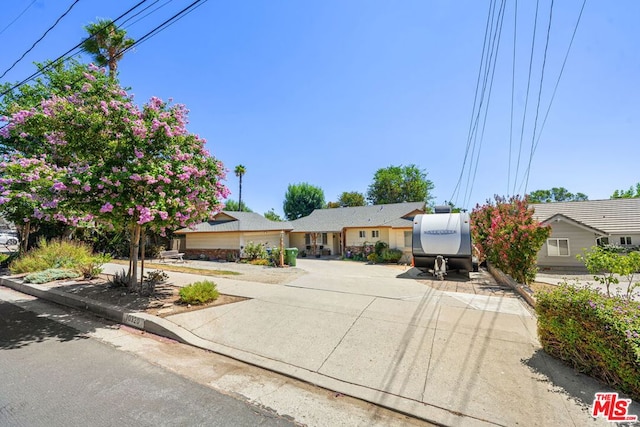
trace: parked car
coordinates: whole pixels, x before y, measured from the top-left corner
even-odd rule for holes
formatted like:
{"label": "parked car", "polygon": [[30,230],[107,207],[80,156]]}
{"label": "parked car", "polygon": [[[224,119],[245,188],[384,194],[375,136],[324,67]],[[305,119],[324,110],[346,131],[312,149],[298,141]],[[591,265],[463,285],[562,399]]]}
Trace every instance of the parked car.
{"label": "parked car", "polygon": [[17,245],[18,243],[18,239],[17,235],[10,233],[4,232],[0,232],[0,245]]}

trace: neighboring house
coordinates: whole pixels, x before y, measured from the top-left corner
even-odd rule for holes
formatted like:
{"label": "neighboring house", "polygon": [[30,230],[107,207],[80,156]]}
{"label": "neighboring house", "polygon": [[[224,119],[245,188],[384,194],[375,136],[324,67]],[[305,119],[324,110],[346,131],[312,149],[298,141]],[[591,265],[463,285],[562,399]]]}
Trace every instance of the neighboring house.
{"label": "neighboring house", "polygon": [[222,211],[216,215],[212,220],[198,224],[195,228],[184,228],[176,231],[176,235],[181,236],[180,251],[191,257],[203,255],[208,258],[217,259],[234,259],[240,256],[240,252],[249,242],[262,243],[269,247],[279,247],[282,236],[286,248],[289,244],[289,233],[292,228],[290,222],[279,222],[271,221],[256,213],[250,212]]}
{"label": "neighboring house", "polygon": [[640,245],[640,199],[611,199],[602,200],[567,202],[560,202],[531,205],[535,212],[534,217],[539,221],[552,227],[552,232],[538,254],[538,266],[543,267],[578,267],[585,268],[583,262],[577,259],[575,255],[582,254],[584,249],[588,249],[595,245],[612,244],[628,247]]}
{"label": "neighboring house", "polygon": [[371,250],[377,241],[384,241],[391,248],[399,249],[411,256],[413,219],[416,214],[424,213],[424,202],[390,204],[314,210],[310,215],[293,221],[277,222],[271,221],[256,213],[224,211],[217,214],[211,221],[200,223],[194,228],[184,228],[174,233],[180,237],[179,250],[191,258],[203,256],[214,259],[231,259],[239,256],[241,251],[249,242],[262,243],[271,247],[279,247],[281,235],[286,247],[296,247],[301,255],[342,255],[348,252],[359,253],[367,248]]}
{"label": "neighboring house", "polygon": [[297,247],[300,253],[330,255],[342,255],[349,253],[358,253],[368,246],[370,250],[377,241],[382,241],[388,244],[390,248],[399,249],[410,255],[413,223],[413,218],[418,214],[424,213],[424,202],[419,202],[379,205],[373,205],[357,207],[346,207],[314,210],[310,215],[291,221],[292,229],[290,236],[290,243],[292,247]]}

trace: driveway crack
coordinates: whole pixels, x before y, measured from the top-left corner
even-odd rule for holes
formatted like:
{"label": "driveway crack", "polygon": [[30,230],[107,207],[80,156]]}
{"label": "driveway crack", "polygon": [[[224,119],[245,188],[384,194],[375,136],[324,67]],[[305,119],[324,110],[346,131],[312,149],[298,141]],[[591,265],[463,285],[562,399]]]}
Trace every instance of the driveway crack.
{"label": "driveway crack", "polygon": [[364,313],[377,298],[373,298],[354,320],[347,330],[343,335],[339,341],[334,347],[324,360],[320,366],[320,367],[315,371],[319,373],[322,368],[327,361],[333,354],[337,348],[338,348],[345,338],[349,333],[357,321],[361,318]]}

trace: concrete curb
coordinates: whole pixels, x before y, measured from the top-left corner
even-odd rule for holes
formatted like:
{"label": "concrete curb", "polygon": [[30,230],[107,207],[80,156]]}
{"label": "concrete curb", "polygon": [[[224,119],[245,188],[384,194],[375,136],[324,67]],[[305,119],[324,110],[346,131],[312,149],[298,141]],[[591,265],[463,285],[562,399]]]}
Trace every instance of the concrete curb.
{"label": "concrete curb", "polygon": [[519,295],[523,297],[530,306],[535,309],[536,305],[536,301],[533,295],[532,289],[525,285],[521,284],[517,282],[510,276],[491,264],[492,263],[487,263],[487,267],[489,272],[494,278],[498,283],[508,286],[514,289]]}
{"label": "concrete curb", "polygon": [[69,307],[91,312],[101,317],[186,344],[213,352],[289,377],[329,390],[341,393],[401,413],[438,425],[449,426],[497,426],[493,422],[469,416],[453,410],[426,403],[413,400],[386,392],[351,383],[279,361],[203,339],[169,320],[142,312],[127,312],[114,305],[100,302],[76,295],[34,284],[24,283],[20,280],[9,277],[0,277],[0,285],[13,289],[19,292]]}

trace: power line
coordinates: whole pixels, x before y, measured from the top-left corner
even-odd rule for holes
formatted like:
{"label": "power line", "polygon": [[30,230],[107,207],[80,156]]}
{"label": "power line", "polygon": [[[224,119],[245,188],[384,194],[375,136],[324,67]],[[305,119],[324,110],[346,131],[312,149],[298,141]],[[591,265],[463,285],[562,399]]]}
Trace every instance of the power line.
{"label": "power line", "polygon": [[53,25],[48,28],[41,37],[34,42],[31,47],[24,52],[11,66],[0,75],[0,79],[2,78],[20,62],[28,53],[32,51],[39,42],[43,40],[50,31],[57,26],[57,25],[73,8],[80,0],[75,0],[63,14],[55,21]]}
{"label": "power line", "polygon": [[509,194],[510,185],[511,179],[511,163],[512,149],[513,127],[514,104],[515,84],[516,55],[517,29],[517,0],[515,0],[514,13],[514,24],[513,47],[512,74],[511,97],[510,129],[509,138],[509,145],[508,168],[507,191],[507,197]]}
{"label": "power line", "polygon": [[550,36],[550,31],[552,23],[554,0],[551,0],[550,6],[549,19],[547,30],[545,46],[543,56],[543,60],[541,72],[540,83],[536,108],[536,113],[534,121],[534,125],[532,135],[530,155],[525,176],[526,176],[523,192],[526,194],[529,179],[529,175],[534,152],[535,140],[536,133],[539,114],[539,110],[544,80],[544,73],[545,71],[547,54]]}
{"label": "power line", "polygon": [[584,0],[577,19],[568,48],[567,48],[561,69],[554,87],[554,89],[543,121],[533,150],[535,155],[535,153],[550,111],[562,76],[568,59],[571,48],[573,44],[578,27],[580,23],[581,19],[587,0]]}
{"label": "power line", "polygon": [[32,0],[29,4],[23,11],[7,25],[1,30],[0,31],[0,35],[3,33],[17,21],[23,14],[27,12],[27,10],[31,8],[31,7],[36,1],[37,0]]}
{"label": "power line", "polygon": [[513,194],[515,194],[517,178],[518,176],[522,147],[524,136],[524,131],[526,120],[526,115],[530,90],[531,76],[533,65],[533,60],[535,44],[537,24],[538,13],[539,7],[539,0],[536,0],[536,7],[535,12],[533,33],[530,57],[528,76],[527,83],[527,87],[521,130],[516,169],[514,180]]}
{"label": "power line", "polygon": [[[47,69],[52,67],[58,63],[69,59],[68,55],[75,50],[79,48],[84,44],[84,40],[79,43],[52,61],[42,67],[37,71],[33,73],[29,76],[11,87],[0,94],[0,97],[4,96],[19,87],[23,85],[37,77],[43,74]],[[148,0],[142,0],[136,4],[129,9],[111,22],[116,22],[124,17],[134,10],[147,1]],[[74,55],[78,53],[77,51]]]}
{"label": "power line", "polygon": [[478,150],[475,162],[473,177],[471,180],[471,185],[467,184],[468,192],[468,197],[465,196],[464,206],[467,206],[470,200],[477,173],[482,145],[483,143],[484,135],[492,91],[496,66],[500,43],[503,23],[504,21],[504,14],[506,6],[506,0],[503,0],[501,8],[499,12],[498,20],[496,23],[497,33],[494,34],[494,41],[497,35],[497,41],[495,45],[495,54],[491,72],[491,76],[484,115],[482,129],[478,146]]}
{"label": "power line", "polygon": [[474,100],[472,109],[467,140],[463,162],[458,180],[449,200],[453,200],[456,205],[461,183],[463,178],[470,147],[471,147],[471,138],[478,95],[484,62],[486,49],[488,45],[488,41],[490,36],[490,24],[492,21],[493,10],[495,9],[495,0],[491,0],[488,11],[482,50],[481,57],[476,84],[474,96]]}
{"label": "power line", "polygon": [[156,35],[170,26],[177,22],[185,16],[192,12],[209,0],[195,0],[195,1],[159,25],[134,42],[133,44],[122,51],[123,54],[132,49],[136,46],[141,44]]}
{"label": "power line", "polygon": [[160,0],[155,0],[152,4],[146,7],[126,20],[122,22],[121,27],[122,25],[125,29],[130,27],[155,12],[172,2],[174,0],[168,0],[148,13],[144,15],[125,27],[124,26],[126,23],[151,7],[155,4]]}

